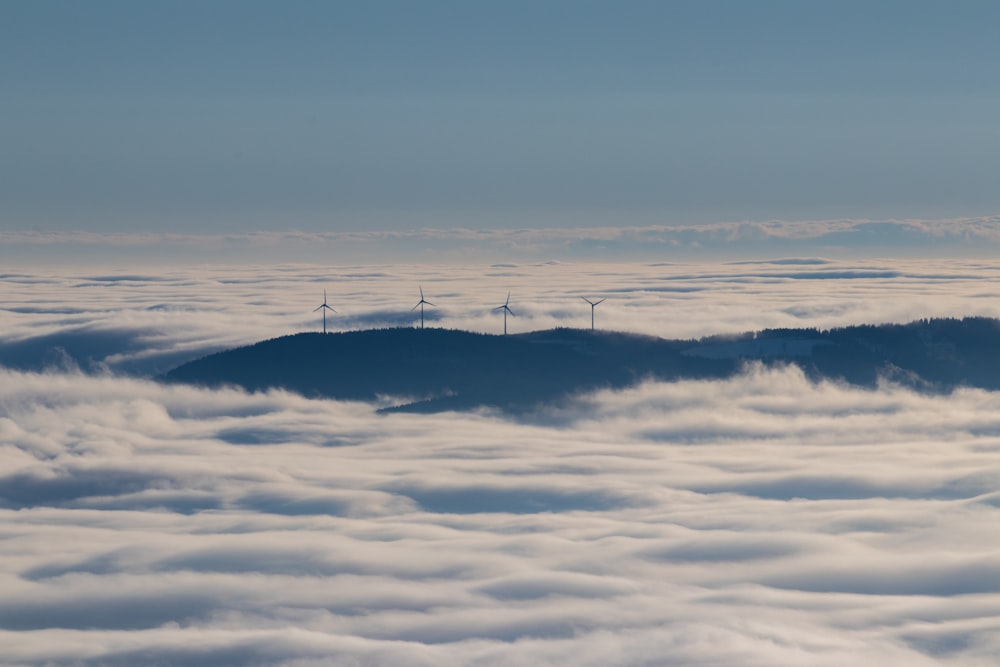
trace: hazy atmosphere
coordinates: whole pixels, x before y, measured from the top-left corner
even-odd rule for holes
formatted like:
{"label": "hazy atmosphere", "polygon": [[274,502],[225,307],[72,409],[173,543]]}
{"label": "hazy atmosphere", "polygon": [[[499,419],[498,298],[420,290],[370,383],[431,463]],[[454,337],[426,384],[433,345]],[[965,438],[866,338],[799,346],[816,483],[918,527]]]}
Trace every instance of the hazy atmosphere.
{"label": "hazy atmosphere", "polygon": [[[0,538],[0,664],[4,667],[426,665],[661,665],[977,667],[996,664],[1000,640],[1000,391],[933,384],[906,369],[881,367],[869,386],[809,375],[791,337],[789,357],[741,358],[734,336],[763,330],[808,331],[972,318],[1000,350],[1000,189],[1000,59],[994,2],[600,1],[422,2],[12,0],[0,6]],[[462,330],[492,343],[555,330],[548,344],[587,354],[589,341],[618,332],[674,340],[681,351],[706,336],[736,370],[724,379],[651,380],[647,374],[513,412],[487,404],[417,415],[388,410],[413,397],[381,393],[367,401],[162,381],[164,373],[207,355],[305,332],[324,346],[335,333]],[[973,359],[922,329],[914,334],[924,358],[964,373],[1000,367],[1000,354]],[[355,365],[307,357],[323,373],[362,380]],[[429,355],[414,335],[395,354]],[[505,370],[519,366],[501,354],[479,362]]]}
{"label": "hazy atmosphere", "polygon": [[841,0],[837,2],[687,0],[459,2],[455,1],[177,0],[172,2],[9,0],[0,7],[0,79],[5,83],[0,188],[6,228],[41,230],[233,232],[295,228],[313,231],[403,230],[426,227],[504,228],[703,224],[737,220],[932,219],[995,215],[1000,206],[994,175],[1000,165],[1000,46],[994,35],[1000,9],[992,0]]}

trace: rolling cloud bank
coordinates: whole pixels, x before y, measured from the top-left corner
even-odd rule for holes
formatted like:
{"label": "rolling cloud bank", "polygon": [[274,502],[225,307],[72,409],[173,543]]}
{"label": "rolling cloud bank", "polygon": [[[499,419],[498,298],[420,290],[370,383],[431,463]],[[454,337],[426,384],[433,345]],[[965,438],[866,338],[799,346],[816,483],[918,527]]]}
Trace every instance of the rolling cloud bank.
{"label": "rolling cloud bank", "polygon": [[[107,233],[37,230],[0,232],[0,259],[18,263],[62,255],[66,263],[77,263],[82,256],[114,263],[125,249],[130,257],[158,263],[170,262],[169,257],[183,256],[198,262],[382,262],[390,260],[402,262],[539,261],[553,258],[562,261],[709,261],[722,256],[730,259],[813,254],[838,258],[877,257],[993,257],[1000,246],[1000,216],[923,220],[896,220],[742,221],[706,224],[649,224],[645,214],[618,216],[603,225],[580,225],[592,216],[566,214],[562,227],[517,227],[534,219],[529,214],[500,228],[464,228],[461,214],[442,215],[442,225],[384,231],[263,231],[223,234],[162,233]],[[336,224],[355,224],[365,229],[371,226],[345,218]],[[482,214],[469,214],[470,222]],[[642,223],[630,225],[630,217]]]}
{"label": "rolling cloud bank", "polygon": [[751,368],[732,380],[647,384],[622,392],[599,392],[517,421],[490,411],[425,415],[376,413],[377,405],[308,399],[280,391],[252,394],[156,384],[147,377],[210,351],[320,326],[312,311],[328,287],[336,328],[412,325],[418,284],[439,308],[427,312],[434,325],[497,333],[503,323],[491,311],[511,289],[516,330],[589,325],[590,309],[578,296],[609,297],[597,310],[597,326],[677,338],[782,326],[826,327],[943,316],[1000,315],[996,268],[974,261],[836,261],[809,257],[762,262],[702,265],[524,264],[439,270],[423,266],[204,268],[149,271],[14,273],[4,276],[0,328],[0,665],[563,665],[987,665],[1000,648],[1000,464],[1000,393],[969,389],[929,396],[886,383],[873,391],[808,381],[797,368]]}

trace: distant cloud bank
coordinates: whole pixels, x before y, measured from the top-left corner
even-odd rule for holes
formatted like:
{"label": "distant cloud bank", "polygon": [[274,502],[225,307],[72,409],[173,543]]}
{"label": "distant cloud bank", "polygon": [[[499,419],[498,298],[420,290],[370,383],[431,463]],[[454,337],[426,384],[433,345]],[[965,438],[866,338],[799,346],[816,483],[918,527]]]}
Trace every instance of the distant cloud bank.
{"label": "distant cloud bank", "polygon": [[132,256],[157,257],[173,261],[186,257],[198,261],[235,260],[286,261],[372,261],[404,259],[411,262],[519,259],[606,260],[680,260],[693,257],[744,258],[787,254],[811,253],[834,257],[883,256],[976,256],[995,251],[1000,244],[1000,216],[930,220],[853,220],[736,222],[696,225],[478,229],[468,228],[429,228],[389,231],[325,232],[291,230],[220,234],[123,233],[19,231],[0,232],[0,258],[10,259],[64,256],[74,251],[112,256],[126,247]]}
{"label": "distant cloud bank", "polygon": [[579,297],[606,299],[596,311],[596,328],[676,338],[688,338],[773,328],[827,328],[861,324],[904,323],[925,317],[1000,316],[1000,270],[991,259],[880,259],[847,261],[806,255],[722,262],[579,262],[541,261],[454,264],[410,263],[217,264],[191,268],[144,266],[133,260],[131,266],[37,267],[9,270],[0,276],[0,365],[25,370],[78,367],[87,372],[110,372],[140,375],[156,374],[213,351],[294,333],[319,330],[323,322],[315,311],[326,290],[335,313],[327,314],[330,331],[420,325],[420,311],[414,311],[421,289],[436,307],[426,309],[429,326],[500,334],[504,319],[493,309],[510,294],[515,317],[508,322],[512,334],[561,327],[590,327],[591,307]]}

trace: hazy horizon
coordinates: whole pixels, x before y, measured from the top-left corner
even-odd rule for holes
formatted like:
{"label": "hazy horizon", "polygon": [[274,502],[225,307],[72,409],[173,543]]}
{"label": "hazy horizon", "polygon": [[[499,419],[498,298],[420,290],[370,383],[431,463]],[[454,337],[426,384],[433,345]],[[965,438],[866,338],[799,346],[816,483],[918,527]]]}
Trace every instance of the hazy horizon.
{"label": "hazy horizon", "polygon": [[0,6],[0,78],[6,83],[0,185],[4,230],[189,233],[299,229],[307,232],[394,231],[427,227],[486,229],[714,224],[728,221],[964,218],[997,215],[1000,201],[992,176],[1000,165],[1000,49],[992,33],[1000,8],[986,0],[807,3],[784,0],[747,3],[736,0],[607,3],[551,0],[494,4],[389,0],[355,3],[178,0],[167,5],[41,0]]}
{"label": "hazy horizon", "polygon": [[0,257],[11,270],[74,268],[83,272],[101,266],[124,271],[146,266],[171,267],[208,265],[327,264],[341,265],[394,263],[449,267],[478,264],[558,262],[577,263],[663,263],[696,265],[714,262],[767,261],[788,262],[914,259],[990,260],[1000,248],[1000,216],[955,219],[751,221],[690,225],[486,228],[430,227],[394,230],[312,231],[293,229],[221,233],[208,230],[187,233],[139,231],[117,232],[16,230],[0,231]]}

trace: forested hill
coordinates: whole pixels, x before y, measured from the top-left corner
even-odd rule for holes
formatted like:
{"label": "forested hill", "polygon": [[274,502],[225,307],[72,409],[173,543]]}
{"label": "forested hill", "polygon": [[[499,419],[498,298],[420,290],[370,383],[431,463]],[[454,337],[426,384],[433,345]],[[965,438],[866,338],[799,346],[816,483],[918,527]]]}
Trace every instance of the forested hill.
{"label": "forested hill", "polygon": [[391,395],[414,410],[433,411],[489,405],[515,409],[554,399],[573,392],[601,387],[625,387],[649,375],[657,377],[722,377],[734,372],[733,360],[704,358],[682,354],[682,344],[638,335],[565,329],[504,336],[479,334],[456,330],[396,328],[325,334],[303,333],[266,341],[202,358],[174,369],[164,376],[167,381],[216,386],[230,384],[253,390],[280,387],[311,396],[369,400]]}
{"label": "forested hill", "polygon": [[309,396],[371,401],[390,396],[398,409],[428,412],[490,405],[515,412],[594,388],[623,388],[649,378],[664,380],[722,378],[739,372],[749,360],[768,364],[797,363],[809,375],[873,387],[882,378],[935,392],[963,385],[1000,390],[1000,320],[984,318],[922,320],[903,325],[864,325],[831,330],[785,329],[691,340],[671,340],[618,332],[560,329],[505,336],[479,334],[456,330],[399,328],[325,334],[300,333],[214,354],[183,365],[162,376],[161,380],[211,386],[235,385],[250,390],[283,388]]}

